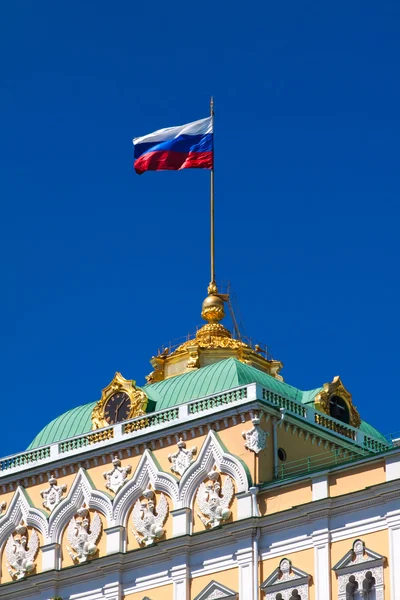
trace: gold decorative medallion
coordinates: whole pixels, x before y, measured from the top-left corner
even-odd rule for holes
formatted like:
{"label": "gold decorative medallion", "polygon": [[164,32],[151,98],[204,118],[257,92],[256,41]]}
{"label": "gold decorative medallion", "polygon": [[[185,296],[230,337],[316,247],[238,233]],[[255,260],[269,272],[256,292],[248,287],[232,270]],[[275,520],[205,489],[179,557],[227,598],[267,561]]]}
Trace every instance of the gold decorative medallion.
{"label": "gold decorative medallion", "polygon": [[111,383],[103,389],[100,401],[94,407],[91,418],[92,420],[92,429],[98,429],[145,414],[148,401],[146,394],[139,388],[136,387],[134,380],[126,380],[118,371]]}
{"label": "gold decorative medallion", "polygon": [[315,408],[319,411],[332,416],[331,413],[331,401],[333,397],[340,398],[348,408],[349,414],[350,425],[357,428],[361,425],[361,419],[357,409],[352,402],[352,396],[345,388],[339,376],[336,376],[331,383],[325,383],[322,391],[317,394],[314,401]]}

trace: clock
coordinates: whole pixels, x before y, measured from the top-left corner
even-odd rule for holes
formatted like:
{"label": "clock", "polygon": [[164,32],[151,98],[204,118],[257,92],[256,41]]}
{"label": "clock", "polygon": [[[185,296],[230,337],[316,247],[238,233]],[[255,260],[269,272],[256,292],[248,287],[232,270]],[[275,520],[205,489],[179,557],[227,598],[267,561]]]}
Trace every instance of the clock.
{"label": "clock", "polygon": [[145,393],[142,389],[137,387],[134,380],[128,380],[123,377],[121,373],[117,372],[110,384],[103,389],[101,394],[101,398],[94,406],[91,417],[92,423],[92,429],[98,429],[106,427],[144,415],[147,407],[148,399]]}
{"label": "clock", "polygon": [[104,411],[104,417],[108,424],[114,424],[122,421],[128,419],[130,413],[131,405],[131,401],[129,396],[125,391],[121,391],[113,394],[107,401]]}

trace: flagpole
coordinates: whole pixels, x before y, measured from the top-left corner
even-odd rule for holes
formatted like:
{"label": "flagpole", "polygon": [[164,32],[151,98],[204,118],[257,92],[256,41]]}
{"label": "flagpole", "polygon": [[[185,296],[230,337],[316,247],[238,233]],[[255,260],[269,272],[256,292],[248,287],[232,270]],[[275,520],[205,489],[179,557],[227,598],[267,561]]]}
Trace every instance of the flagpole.
{"label": "flagpole", "polygon": [[215,278],[215,238],[214,215],[214,101],[213,96],[211,96],[210,103],[210,113],[212,124],[213,141],[212,156],[212,166],[210,174],[210,224],[211,228],[210,235],[210,244],[211,266],[211,279],[209,289],[209,293],[216,293],[217,291],[216,283]]}

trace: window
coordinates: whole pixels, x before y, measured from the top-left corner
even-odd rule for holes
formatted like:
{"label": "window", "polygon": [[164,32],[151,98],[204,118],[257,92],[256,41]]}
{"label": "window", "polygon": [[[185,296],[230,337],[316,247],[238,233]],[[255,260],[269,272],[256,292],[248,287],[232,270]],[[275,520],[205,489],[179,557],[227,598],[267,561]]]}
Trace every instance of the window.
{"label": "window", "polygon": [[338,585],[339,591],[337,600],[384,600],[384,586],[383,571],[384,557],[366,548],[364,542],[358,538],[353,544],[351,549],[333,569],[338,574]]}
{"label": "window", "polygon": [[278,456],[279,460],[283,462],[286,461],[287,457],[286,451],[282,448],[278,448]]}
{"label": "window", "polygon": [[309,582],[310,576],[306,573],[294,567],[289,559],[285,558],[280,561],[279,567],[265,580],[261,586],[262,591],[265,593],[265,600],[309,600]]}
{"label": "window", "polygon": [[333,395],[330,399],[330,415],[335,418],[347,424],[350,424],[350,414],[349,409],[346,402],[341,397],[337,395]]}

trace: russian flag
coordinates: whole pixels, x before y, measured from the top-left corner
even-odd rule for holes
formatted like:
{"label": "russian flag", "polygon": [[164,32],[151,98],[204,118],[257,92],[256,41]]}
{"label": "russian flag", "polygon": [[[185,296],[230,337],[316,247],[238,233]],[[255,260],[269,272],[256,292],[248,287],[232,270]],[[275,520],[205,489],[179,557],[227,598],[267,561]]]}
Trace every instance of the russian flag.
{"label": "russian flag", "polygon": [[134,166],[136,173],[141,174],[147,171],[176,170],[194,168],[213,169],[213,120],[211,116],[185,125],[161,129],[153,133],[134,139]]}

